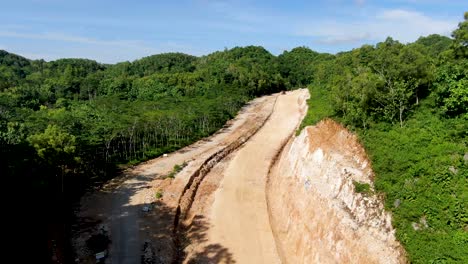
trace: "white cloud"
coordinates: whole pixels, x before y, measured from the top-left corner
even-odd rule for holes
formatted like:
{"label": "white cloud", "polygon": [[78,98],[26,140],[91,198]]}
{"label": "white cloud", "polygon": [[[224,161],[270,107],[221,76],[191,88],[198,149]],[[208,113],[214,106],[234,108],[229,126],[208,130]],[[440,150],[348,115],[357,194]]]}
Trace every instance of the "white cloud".
{"label": "white cloud", "polygon": [[349,44],[358,43],[362,41],[368,40],[370,36],[370,35],[365,33],[363,34],[351,35],[331,36],[320,39],[316,41],[317,43],[324,44],[330,44],[334,45],[343,44]]}
{"label": "white cloud", "polygon": [[71,45],[72,46],[64,45],[59,49],[50,49],[38,48],[31,52],[29,48],[19,47],[6,50],[31,59],[42,59],[49,61],[64,58],[85,58],[95,60],[104,63],[114,63],[126,61],[132,61],[147,56],[160,53],[178,51],[193,54],[199,53],[202,51],[191,49],[191,47],[172,42],[166,42],[162,43],[158,43],[156,47],[135,47],[108,46],[91,44]]}
{"label": "white cloud", "polygon": [[80,36],[52,32],[38,33],[26,33],[10,31],[0,31],[0,36],[3,37],[18,38],[40,40],[47,40],[78,43],[88,44],[103,45],[120,46],[127,47],[132,46],[136,46],[140,45],[139,41],[127,40],[116,40],[118,41],[110,40],[101,40]]}
{"label": "white cloud", "polygon": [[62,58],[68,58],[72,57],[79,58],[88,58],[107,63],[111,63],[129,60],[158,53],[178,50],[189,49],[186,47],[182,47],[170,42],[158,43],[156,48],[148,46],[145,42],[136,40],[110,40],[96,39],[83,36],[66,34],[57,32],[31,33],[0,30],[0,37],[33,40],[37,40],[53,41],[59,43],[71,43],[63,46],[59,49],[48,49],[48,53],[40,52],[23,51],[17,47],[10,51],[15,52],[32,59],[39,59],[52,60]]}
{"label": "white cloud", "polygon": [[458,21],[450,19],[438,19],[427,16],[422,13],[400,9],[392,9],[390,10],[384,10],[371,17],[360,20],[352,23],[346,22],[315,21],[307,26],[298,26],[295,33],[300,36],[316,37],[318,43],[337,44],[355,43],[361,41],[379,41],[384,40],[388,35],[402,42],[411,42],[422,36],[433,34],[449,35],[452,30],[456,28]]}

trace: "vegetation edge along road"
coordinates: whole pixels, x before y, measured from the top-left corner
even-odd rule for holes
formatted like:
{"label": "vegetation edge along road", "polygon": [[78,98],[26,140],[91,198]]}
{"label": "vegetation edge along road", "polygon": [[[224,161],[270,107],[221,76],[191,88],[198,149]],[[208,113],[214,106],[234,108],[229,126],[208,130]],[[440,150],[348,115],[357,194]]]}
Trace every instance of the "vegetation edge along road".
{"label": "vegetation edge along road", "polygon": [[386,210],[392,212],[397,238],[404,245],[411,263],[464,263],[468,261],[468,72],[468,11],[452,34],[453,39],[435,35],[420,38],[414,43],[402,44],[390,38],[374,46],[366,45],[354,50],[337,54],[335,58],[314,65],[316,71],[309,87],[311,95],[308,113],[301,127],[314,124],[326,117],[330,117],[343,124],[356,133],[369,154],[376,177],[375,188],[385,199]]}
{"label": "vegetation edge along road", "polygon": [[[468,83],[468,12],[452,34],[452,38],[436,35],[423,36],[413,43],[403,44],[389,37],[376,45],[366,45],[348,52],[333,54],[317,53],[305,47],[299,47],[275,57],[262,47],[238,47],[199,57],[178,53],[161,54],[130,62],[107,65],[84,59],[63,59],[54,61],[32,60],[0,50],[0,173],[15,186],[21,186],[37,203],[27,215],[42,215],[27,230],[35,241],[38,259],[48,260],[52,251],[51,241],[59,245],[67,245],[72,205],[91,184],[99,184],[113,177],[121,164],[133,164],[182,147],[216,131],[252,97],[311,84],[311,95],[322,94],[315,109],[327,113],[359,134],[371,157],[376,175],[376,187],[386,198],[387,209],[393,213],[397,236],[408,251],[410,261],[417,263],[438,262],[466,262],[468,239],[467,156]],[[315,105],[311,104],[304,125],[312,119]],[[65,249],[66,256],[72,260],[72,253]]]}

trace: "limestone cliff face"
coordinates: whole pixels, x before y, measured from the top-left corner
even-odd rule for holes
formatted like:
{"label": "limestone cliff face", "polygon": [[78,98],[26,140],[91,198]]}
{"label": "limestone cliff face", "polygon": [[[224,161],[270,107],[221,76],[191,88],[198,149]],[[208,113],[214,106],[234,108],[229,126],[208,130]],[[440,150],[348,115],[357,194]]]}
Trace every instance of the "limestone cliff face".
{"label": "limestone cliff face", "polygon": [[395,240],[395,232],[391,224],[391,215],[385,211],[382,201],[375,195],[356,193],[353,181],[369,184],[373,190],[373,173],[364,150],[359,144],[357,138],[334,121],[326,120],[313,127],[306,127],[300,135],[289,142],[280,155],[270,174],[267,186],[267,197],[271,224],[276,241],[277,248],[282,258],[283,263],[405,263],[403,247]]}

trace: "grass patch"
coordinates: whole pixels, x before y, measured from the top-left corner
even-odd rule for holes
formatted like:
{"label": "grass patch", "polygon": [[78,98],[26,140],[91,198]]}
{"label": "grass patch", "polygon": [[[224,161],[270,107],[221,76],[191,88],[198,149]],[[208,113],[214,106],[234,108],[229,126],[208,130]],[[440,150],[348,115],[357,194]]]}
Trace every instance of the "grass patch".
{"label": "grass patch", "polygon": [[371,189],[369,184],[367,183],[362,183],[355,181],[353,181],[353,183],[355,187],[355,191],[358,193],[366,194],[370,194],[371,193]]}
{"label": "grass patch", "polygon": [[310,85],[308,88],[310,93],[310,99],[307,100],[308,107],[308,111],[301,124],[297,132],[298,135],[305,126],[314,125],[323,119],[329,117],[333,115],[333,110],[329,93],[325,88]]}
{"label": "grass patch", "polygon": [[181,164],[179,164],[181,165],[177,164],[173,167],[173,170],[166,176],[169,178],[174,179],[176,174],[178,174],[181,170],[182,172],[183,168],[187,166],[187,163],[185,162]]}
{"label": "grass patch", "polygon": [[160,199],[163,197],[163,191],[162,190],[158,190],[157,192],[156,190],[155,197],[155,198],[159,200]]}

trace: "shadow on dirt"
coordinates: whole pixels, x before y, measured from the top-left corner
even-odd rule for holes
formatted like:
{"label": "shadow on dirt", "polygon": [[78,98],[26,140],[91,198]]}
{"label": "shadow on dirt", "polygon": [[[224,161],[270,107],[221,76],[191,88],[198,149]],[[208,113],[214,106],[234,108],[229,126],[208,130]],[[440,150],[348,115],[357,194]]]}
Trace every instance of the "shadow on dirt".
{"label": "shadow on dirt", "polygon": [[[181,254],[181,259],[184,259],[184,263],[195,264],[224,263],[229,264],[236,263],[228,249],[219,244],[210,244],[203,247],[201,251],[197,250],[196,252],[186,252],[190,250],[185,250],[185,253]],[[196,215],[193,219],[190,225],[179,237],[181,237],[181,245],[183,248],[187,248],[191,245],[198,245],[207,242],[207,232],[209,227],[208,223],[204,217],[200,215]]]}
{"label": "shadow on dirt", "polygon": [[[78,218],[73,228],[74,232],[75,258],[77,263],[100,263],[95,259],[103,251],[101,246],[96,247],[96,235],[102,242],[107,240],[97,235],[104,233],[103,228],[109,240],[102,262],[109,260],[113,263],[141,263],[150,264],[200,263],[235,263],[230,252],[221,245],[207,245],[202,251],[191,254],[185,254],[192,244],[199,244],[207,241],[208,223],[200,216],[196,216],[189,227],[184,227],[180,222],[176,233],[175,214],[176,210],[166,205],[164,195],[156,199],[156,194],[149,191],[149,195],[145,204],[130,205],[130,199],[137,192],[148,188],[146,184],[153,180],[149,177],[136,177],[138,182],[126,184],[117,188],[113,192],[103,191],[96,194],[82,204],[83,209],[92,206],[98,208]],[[102,203],[102,205],[96,206],[96,203]]]}

